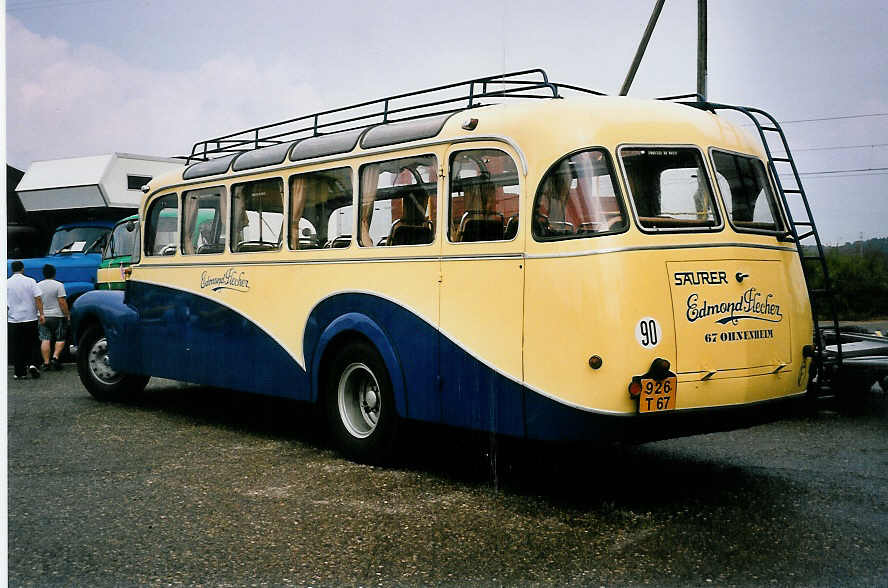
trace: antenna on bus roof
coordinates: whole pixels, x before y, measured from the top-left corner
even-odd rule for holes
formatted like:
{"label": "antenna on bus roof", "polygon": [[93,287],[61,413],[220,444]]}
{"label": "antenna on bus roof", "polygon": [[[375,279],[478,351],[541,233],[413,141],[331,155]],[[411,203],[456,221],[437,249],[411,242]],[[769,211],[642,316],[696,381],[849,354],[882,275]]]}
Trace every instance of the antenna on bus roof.
{"label": "antenna on bus roof", "polygon": [[623,96],[627,95],[644,54],[648,43],[651,37],[656,24],[663,7],[665,0],[657,0],[655,6],[641,40],[632,63],[620,91],[619,95]]}
{"label": "antenna on bus roof", "polygon": [[[705,103],[707,92],[707,41],[708,37],[707,28],[707,0],[698,0],[698,32],[697,55],[697,89],[696,94],[685,95],[678,97],[659,98],[663,100],[696,96]],[[631,65],[619,94],[623,96],[627,95],[639,67],[647,46],[665,2],[665,0],[657,0],[654,8]]]}

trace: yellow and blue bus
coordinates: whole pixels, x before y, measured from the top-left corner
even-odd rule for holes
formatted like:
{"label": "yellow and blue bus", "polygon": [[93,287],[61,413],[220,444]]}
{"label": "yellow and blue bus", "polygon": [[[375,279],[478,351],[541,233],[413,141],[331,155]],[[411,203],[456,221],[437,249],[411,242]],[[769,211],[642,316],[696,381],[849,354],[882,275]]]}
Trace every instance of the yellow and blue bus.
{"label": "yellow and blue bus", "polygon": [[[74,309],[81,379],[90,393],[103,400],[135,393],[153,376],[306,401],[322,408],[340,448],[354,457],[373,460],[392,451],[402,420],[438,423],[528,439],[636,441],[742,426],[807,392],[815,328],[794,225],[769,152],[758,138],[716,112],[714,105],[613,97],[550,81],[540,69],[478,79],[360,104],[355,108],[336,109],[197,143],[184,170],[149,183],[141,210],[141,232],[125,290],[84,294]],[[417,105],[398,106],[398,100],[426,98]]]}

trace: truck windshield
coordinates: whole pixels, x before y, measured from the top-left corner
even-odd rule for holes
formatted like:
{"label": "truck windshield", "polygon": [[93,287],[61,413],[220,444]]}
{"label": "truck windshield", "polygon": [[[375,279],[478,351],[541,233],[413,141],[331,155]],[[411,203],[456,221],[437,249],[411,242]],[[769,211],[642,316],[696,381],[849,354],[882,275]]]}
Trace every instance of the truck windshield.
{"label": "truck windshield", "polygon": [[125,256],[132,256],[137,232],[135,228],[137,221],[127,221],[127,222],[119,224],[114,228],[111,239],[103,253],[103,259],[107,259]]}
{"label": "truck windshield", "polygon": [[55,255],[61,253],[66,253],[81,252],[85,253],[98,252],[104,242],[104,238],[110,231],[110,229],[101,227],[72,227],[74,228],[58,229],[53,235],[49,249],[48,255]]}

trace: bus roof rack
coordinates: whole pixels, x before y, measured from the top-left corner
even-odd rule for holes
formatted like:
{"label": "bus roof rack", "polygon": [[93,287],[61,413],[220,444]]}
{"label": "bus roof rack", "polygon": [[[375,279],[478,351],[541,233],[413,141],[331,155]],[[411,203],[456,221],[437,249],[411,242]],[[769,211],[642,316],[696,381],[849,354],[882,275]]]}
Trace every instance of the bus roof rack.
{"label": "bus roof rack", "polygon": [[452,113],[485,105],[480,100],[490,98],[561,98],[559,90],[564,89],[602,96],[602,92],[572,85],[551,82],[543,68],[534,68],[478,78],[380,98],[343,107],[321,111],[200,141],[194,144],[186,162],[202,161],[311,137],[366,128],[371,126]]}
{"label": "bus roof rack", "polygon": [[656,98],[656,100],[665,101],[681,100],[688,98],[695,98],[697,102],[704,103],[707,101],[702,94],[698,93],[689,93],[685,94],[677,95],[661,97]]}

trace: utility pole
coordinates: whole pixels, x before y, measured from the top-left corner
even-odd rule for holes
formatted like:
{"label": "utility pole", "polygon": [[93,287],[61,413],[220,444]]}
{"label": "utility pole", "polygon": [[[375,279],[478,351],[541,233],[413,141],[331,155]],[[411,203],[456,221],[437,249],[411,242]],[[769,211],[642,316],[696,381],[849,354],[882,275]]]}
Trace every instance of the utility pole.
{"label": "utility pole", "polygon": [[698,33],[697,56],[697,93],[705,102],[707,95],[707,38],[708,34],[707,29],[707,0],[698,0]]}
{"label": "utility pole", "polygon": [[[621,96],[627,95],[647,46],[661,11],[666,0],[657,0],[657,1],[632,63],[620,91]],[[699,0],[704,2],[706,0]]]}

